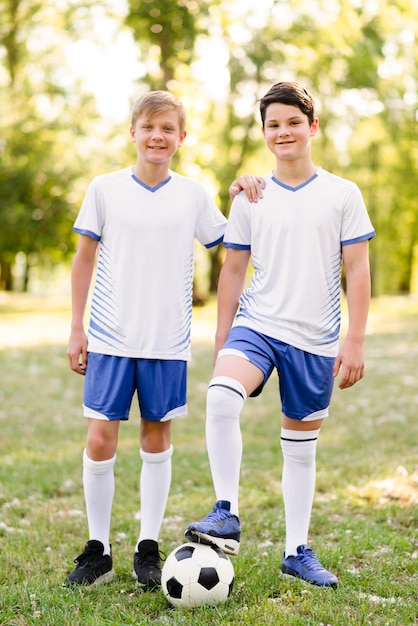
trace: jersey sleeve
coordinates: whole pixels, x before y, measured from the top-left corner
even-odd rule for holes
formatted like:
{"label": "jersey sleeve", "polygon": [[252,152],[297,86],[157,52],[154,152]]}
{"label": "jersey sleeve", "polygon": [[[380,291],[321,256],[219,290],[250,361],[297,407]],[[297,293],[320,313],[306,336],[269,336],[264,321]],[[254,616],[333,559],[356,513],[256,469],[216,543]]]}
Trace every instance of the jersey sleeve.
{"label": "jersey sleeve", "polygon": [[196,222],[196,226],[195,235],[199,242],[207,248],[214,247],[223,241],[224,234],[227,222],[225,217],[216,205],[211,197],[202,187],[199,203],[200,207],[199,216]]}
{"label": "jersey sleeve", "polygon": [[103,225],[103,209],[102,194],[96,177],[91,182],[88,187],[85,195],[78,215],[74,224],[74,232],[87,235],[100,242]]}
{"label": "jersey sleeve", "polygon": [[251,247],[251,233],[250,210],[250,204],[246,198],[245,194],[242,190],[233,200],[226,230],[224,237],[224,246],[227,248],[231,248],[245,250],[249,250]]}
{"label": "jersey sleeve", "polygon": [[356,184],[352,183],[349,188],[348,192],[345,199],[343,215],[343,219],[341,233],[341,245],[344,246],[373,238],[375,233],[361,193]]}

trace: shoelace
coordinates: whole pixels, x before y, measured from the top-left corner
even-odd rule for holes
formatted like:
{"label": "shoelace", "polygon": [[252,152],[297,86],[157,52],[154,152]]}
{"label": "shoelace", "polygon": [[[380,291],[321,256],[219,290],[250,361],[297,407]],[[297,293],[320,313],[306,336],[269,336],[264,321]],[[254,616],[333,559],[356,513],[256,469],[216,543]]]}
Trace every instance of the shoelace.
{"label": "shoelace", "polygon": [[214,521],[227,519],[230,515],[229,511],[227,511],[224,509],[220,508],[216,508],[207,515],[206,520],[210,521],[214,520]]}
{"label": "shoelace", "polygon": [[83,565],[89,562],[93,556],[99,556],[97,552],[93,550],[87,548],[84,552],[74,559],[74,562],[78,563],[79,565]]}
{"label": "shoelace", "polygon": [[160,551],[153,551],[151,552],[147,552],[143,554],[139,554],[138,560],[140,567],[144,565],[149,566],[159,565],[166,558],[165,554]]}
{"label": "shoelace", "polygon": [[303,565],[309,566],[309,569],[314,570],[324,570],[323,566],[321,565],[312,549],[306,548],[303,554],[299,554],[300,559]]}

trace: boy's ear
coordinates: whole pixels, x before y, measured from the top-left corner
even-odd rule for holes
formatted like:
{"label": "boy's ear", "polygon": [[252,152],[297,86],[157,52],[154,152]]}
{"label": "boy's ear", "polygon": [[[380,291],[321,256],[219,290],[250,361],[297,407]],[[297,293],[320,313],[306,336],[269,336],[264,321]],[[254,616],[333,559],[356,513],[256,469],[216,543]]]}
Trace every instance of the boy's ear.
{"label": "boy's ear", "polygon": [[316,135],[319,129],[319,119],[316,117],[315,117],[311,125],[311,136],[312,136]]}
{"label": "boy's ear", "polygon": [[178,146],[181,146],[183,143],[186,137],[187,133],[185,130],[180,136],[178,144]]}
{"label": "boy's ear", "polygon": [[135,140],[135,131],[133,127],[131,125],[130,127],[130,133],[131,141],[134,142]]}

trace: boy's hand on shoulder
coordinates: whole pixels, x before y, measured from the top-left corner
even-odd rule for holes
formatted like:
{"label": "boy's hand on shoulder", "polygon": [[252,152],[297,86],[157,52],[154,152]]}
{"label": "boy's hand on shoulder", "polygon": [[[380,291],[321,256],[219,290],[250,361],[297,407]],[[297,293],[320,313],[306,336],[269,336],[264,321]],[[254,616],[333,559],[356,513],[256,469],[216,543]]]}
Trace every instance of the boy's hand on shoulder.
{"label": "boy's hand on shoulder", "polygon": [[364,374],[364,351],[363,342],[353,341],[346,339],[343,343],[335,361],[333,373],[335,379],[341,370],[341,374],[338,386],[341,389],[349,388],[363,378]]}
{"label": "boy's hand on shoulder", "polygon": [[67,348],[67,355],[71,370],[85,376],[87,364],[87,346],[88,342],[87,337],[83,330],[74,331],[72,330]]}
{"label": "boy's hand on shoulder", "polygon": [[256,202],[263,197],[262,191],[265,187],[265,182],[264,178],[248,174],[238,177],[231,185],[229,190],[231,201],[243,190],[245,192],[249,202]]}

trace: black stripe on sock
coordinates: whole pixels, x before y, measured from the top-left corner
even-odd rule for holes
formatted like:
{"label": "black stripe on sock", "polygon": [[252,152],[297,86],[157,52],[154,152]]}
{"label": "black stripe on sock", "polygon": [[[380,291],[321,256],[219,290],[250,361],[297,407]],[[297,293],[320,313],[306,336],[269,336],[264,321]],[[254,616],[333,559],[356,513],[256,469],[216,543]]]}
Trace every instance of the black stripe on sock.
{"label": "black stripe on sock", "polygon": [[232,391],[239,395],[243,400],[245,400],[245,396],[238,390],[233,387],[229,386],[225,384],[214,383],[214,384],[209,385],[208,389],[209,388],[214,387],[216,386],[224,388]]}
{"label": "black stripe on sock", "polygon": [[281,437],[281,440],[285,441],[296,442],[304,442],[315,441],[319,438],[317,437],[316,437],[305,439],[293,439],[289,438]]}

